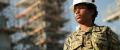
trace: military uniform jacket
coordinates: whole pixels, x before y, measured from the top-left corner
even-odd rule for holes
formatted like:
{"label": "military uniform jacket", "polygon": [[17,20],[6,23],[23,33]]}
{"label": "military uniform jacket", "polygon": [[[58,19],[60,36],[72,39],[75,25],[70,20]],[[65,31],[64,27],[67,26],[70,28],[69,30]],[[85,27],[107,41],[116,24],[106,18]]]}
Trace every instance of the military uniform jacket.
{"label": "military uniform jacket", "polygon": [[80,31],[80,29],[79,29],[68,36],[64,44],[64,50],[120,50],[120,41],[118,39],[117,33],[116,35],[109,27],[103,26],[92,26],[92,28],[91,26],[87,32]]}

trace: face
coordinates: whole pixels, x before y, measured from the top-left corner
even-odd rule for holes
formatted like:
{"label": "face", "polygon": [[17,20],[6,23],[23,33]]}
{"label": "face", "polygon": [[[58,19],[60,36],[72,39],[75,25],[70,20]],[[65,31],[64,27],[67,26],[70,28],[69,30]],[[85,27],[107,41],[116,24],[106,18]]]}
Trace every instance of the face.
{"label": "face", "polygon": [[85,6],[78,6],[74,7],[75,18],[78,23],[86,22],[92,20],[92,16],[94,13],[94,11],[90,9],[89,9]]}

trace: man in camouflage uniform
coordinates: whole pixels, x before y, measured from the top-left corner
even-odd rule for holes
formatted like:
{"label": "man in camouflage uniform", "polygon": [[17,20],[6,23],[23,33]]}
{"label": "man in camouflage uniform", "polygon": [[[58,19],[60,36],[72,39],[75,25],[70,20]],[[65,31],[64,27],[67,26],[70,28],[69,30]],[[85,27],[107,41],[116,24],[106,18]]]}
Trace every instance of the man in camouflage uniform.
{"label": "man in camouflage uniform", "polygon": [[[98,26],[94,24],[95,17],[97,16],[97,9],[95,3],[94,5],[92,1],[94,1],[92,0],[83,0],[81,3],[81,0],[76,0],[73,2],[78,1],[76,2],[78,3],[73,5],[73,9],[75,14],[75,18],[77,22],[78,22],[80,26],[79,29],[78,29],[74,32],[69,35],[66,40],[64,44],[64,50],[120,50],[120,41],[118,39],[117,33],[116,35],[109,27],[103,26]],[[92,2],[84,2],[86,1],[90,1]]]}

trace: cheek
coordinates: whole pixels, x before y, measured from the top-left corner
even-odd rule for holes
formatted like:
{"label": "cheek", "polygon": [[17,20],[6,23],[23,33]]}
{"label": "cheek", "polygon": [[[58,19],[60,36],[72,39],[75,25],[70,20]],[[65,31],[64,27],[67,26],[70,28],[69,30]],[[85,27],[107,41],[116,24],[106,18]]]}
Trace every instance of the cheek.
{"label": "cheek", "polygon": [[93,16],[94,13],[91,11],[87,11],[86,14],[86,16],[90,16],[89,17]]}
{"label": "cheek", "polygon": [[96,13],[94,12],[96,11],[92,10],[87,13],[90,13],[88,14],[92,16]]}

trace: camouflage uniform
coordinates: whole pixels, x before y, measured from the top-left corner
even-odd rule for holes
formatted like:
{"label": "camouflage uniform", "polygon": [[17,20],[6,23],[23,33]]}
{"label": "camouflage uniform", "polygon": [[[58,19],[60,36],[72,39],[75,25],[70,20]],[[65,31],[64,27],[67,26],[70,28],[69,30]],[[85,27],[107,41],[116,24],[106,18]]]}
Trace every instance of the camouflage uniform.
{"label": "camouflage uniform", "polygon": [[90,30],[86,32],[80,31],[80,29],[76,31],[69,35],[64,44],[64,50],[120,50],[120,43],[118,39],[118,37],[114,32],[113,33],[111,29],[105,26],[92,26],[94,27],[90,27],[89,29]]}

